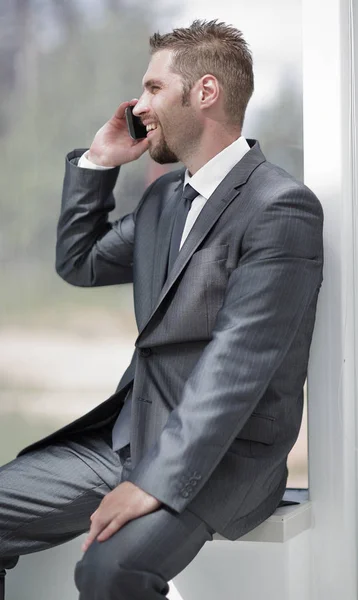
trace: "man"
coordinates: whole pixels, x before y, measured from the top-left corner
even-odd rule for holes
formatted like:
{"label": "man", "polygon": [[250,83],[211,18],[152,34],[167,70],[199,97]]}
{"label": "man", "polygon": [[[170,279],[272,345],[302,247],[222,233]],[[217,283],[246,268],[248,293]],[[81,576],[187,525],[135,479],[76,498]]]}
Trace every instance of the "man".
{"label": "man", "polygon": [[[68,282],[82,287],[133,282],[138,335],[133,359],[113,396],[85,416],[25,450],[0,471],[0,567],[4,570],[15,565],[19,555],[62,543],[90,529],[74,576],[81,600],[138,599],[158,600],[168,594],[168,581],[185,568],[215,531],[234,541],[272,514],[283,496],[287,478],[286,458],[298,435],[302,413],[303,391],[318,294],[322,279],[322,209],[315,195],[283,170],[267,162],[256,140],[245,140],[241,134],[245,111],[253,90],[252,57],[240,32],[222,23],[195,21],[189,28],[151,37],[152,58],[144,78],[141,98],[121,104],[112,118],[98,131],[89,150],[76,150],[67,156],[57,247],[57,272]],[[114,205],[112,192],[121,166],[141,156],[147,150],[158,163],[184,162],[185,168],[160,177],[146,191],[136,210],[112,224],[107,218]],[[124,114],[130,104],[148,130],[147,138],[136,142],[128,136]]]}

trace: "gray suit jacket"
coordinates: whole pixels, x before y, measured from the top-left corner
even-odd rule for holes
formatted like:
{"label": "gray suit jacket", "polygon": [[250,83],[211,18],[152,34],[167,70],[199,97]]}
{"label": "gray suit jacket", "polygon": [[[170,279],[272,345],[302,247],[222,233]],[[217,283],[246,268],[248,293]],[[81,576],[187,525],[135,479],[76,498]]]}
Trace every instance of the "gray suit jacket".
{"label": "gray suit jacket", "polygon": [[134,382],[131,430],[132,473],[128,479],[179,513],[187,508],[228,539],[236,539],[266,519],[276,508],[284,493],[287,477],[286,458],[298,435],[302,416],[303,392],[318,294],[322,279],[322,207],[311,191],[280,168],[267,162],[255,140],[248,140],[251,149],[225,178],[205,205],[183,246],[171,271],[165,278],[174,208],[182,193],[184,169],[162,176],[149,187],[135,211],[113,223],[108,222],[108,212],[114,208],[113,189],[120,169],[97,171],[78,168],[77,162],[84,149],[76,150],[67,156],[57,247],[57,272],[69,283],[79,286],[97,286],[133,282],[135,309],[138,331],[133,358],[114,395],[89,413],[57,432],[25,449],[21,453],[77,431],[93,429],[117,416],[128,388]]}

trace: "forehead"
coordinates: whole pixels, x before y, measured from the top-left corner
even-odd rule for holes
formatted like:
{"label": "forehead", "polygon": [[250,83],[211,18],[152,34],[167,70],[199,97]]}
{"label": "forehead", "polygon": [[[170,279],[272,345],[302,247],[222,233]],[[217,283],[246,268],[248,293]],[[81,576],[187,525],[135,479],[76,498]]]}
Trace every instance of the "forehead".
{"label": "forehead", "polygon": [[178,74],[173,73],[171,69],[171,65],[173,53],[171,50],[162,50],[157,52],[152,56],[146,72],[144,75],[142,83],[144,87],[147,81],[154,79],[158,79],[165,81],[177,79],[181,80]]}

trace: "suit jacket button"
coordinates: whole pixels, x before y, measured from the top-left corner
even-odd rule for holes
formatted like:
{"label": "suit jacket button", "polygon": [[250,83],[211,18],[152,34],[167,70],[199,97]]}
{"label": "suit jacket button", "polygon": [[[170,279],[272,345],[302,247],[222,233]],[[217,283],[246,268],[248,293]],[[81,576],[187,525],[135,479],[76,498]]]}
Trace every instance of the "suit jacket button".
{"label": "suit jacket button", "polygon": [[147,357],[151,355],[152,354],[152,350],[149,348],[140,348],[139,351],[140,356],[145,357]]}

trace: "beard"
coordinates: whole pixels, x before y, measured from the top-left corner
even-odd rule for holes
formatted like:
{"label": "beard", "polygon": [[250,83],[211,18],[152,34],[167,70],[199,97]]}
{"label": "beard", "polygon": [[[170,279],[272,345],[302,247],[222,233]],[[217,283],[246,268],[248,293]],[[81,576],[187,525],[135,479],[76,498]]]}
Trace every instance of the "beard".
{"label": "beard", "polygon": [[[189,110],[185,110],[185,114],[182,110],[181,114],[176,116],[177,117],[167,124],[167,136],[165,136],[163,130],[163,125],[159,122],[158,124],[161,129],[158,141],[154,144],[150,144],[149,149],[149,154],[154,161],[160,164],[167,164],[180,162],[184,162],[185,157],[192,154],[195,150],[202,131],[202,128],[193,112]],[[170,148],[166,139],[169,135],[171,139]]]}
{"label": "beard", "polygon": [[152,159],[156,162],[160,164],[168,164],[175,163],[179,162],[179,158],[177,156],[169,147],[167,143],[163,137],[162,137],[155,146],[149,146],[149,153]]}

